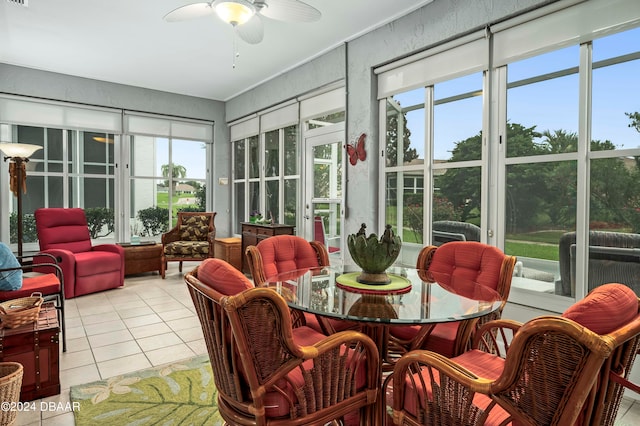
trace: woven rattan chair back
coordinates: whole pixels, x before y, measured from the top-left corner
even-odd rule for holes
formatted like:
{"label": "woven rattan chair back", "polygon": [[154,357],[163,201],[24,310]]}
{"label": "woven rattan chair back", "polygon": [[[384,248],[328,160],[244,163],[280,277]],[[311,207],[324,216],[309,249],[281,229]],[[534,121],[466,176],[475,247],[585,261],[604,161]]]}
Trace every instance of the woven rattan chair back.
{"label": "woven rattan chair back", "polygon": [[[299,346],[294,339],[289,310],[283,298],[269,288],[255,288],[224,299],[223,305],[229,316],[253,402],[251,409],[257,424],[302,425],[323,425],[333,420],[358,412],[363,424],[373,424],[380,383],[377,350],[372,340],[363,334],[355,331],[344,331],[321,339],[311,346]],[[267,395],[279,394],[285,400],[284,405],[289,407],[288,415],[278,419],[265,418]]]}
{"label": "woven rattan chair back", "polygon": [[620,407],[625,388],[629,388],[640,394],[639,387],[629,381],[629,376],[640,347],[640,318],[636,320],[610,334],[608,337],[612,338],[613,352],[605,361],[601,370],[595,387],[592,391],[592,399],[584,410],[585,425],[613,426]]}
{"label": "woven rattan chair back", "polygon": [[198,267],[184,276],[188,288],[200,321],[213,373],[215,384],[218,390],[218,407],[222,416],[226,421],[231,423],[236,416],[236,412],[241,411],[247,412],[251,401],[243,390],[247,388],[247,384],[243,380],[238,368],[240,364],[238,353],[227,315],[220,303],[223,295],[198,279]]}

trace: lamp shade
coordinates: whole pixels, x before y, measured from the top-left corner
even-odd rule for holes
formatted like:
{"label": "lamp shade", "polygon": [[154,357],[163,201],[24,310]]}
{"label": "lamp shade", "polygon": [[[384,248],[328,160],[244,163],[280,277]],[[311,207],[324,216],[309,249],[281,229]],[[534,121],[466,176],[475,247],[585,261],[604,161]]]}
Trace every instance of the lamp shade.
{"label": "lamp shade", "polygon": [[246,0],[217,0],[212,4],[219,18],[228,23],[234,26],[237,25],[241,25],[247,22],[255,13],[255,9],[254,5]]}
{"label": "lamp shade", "polygon": [[14,143],[0,143],[0,149],[7,157],[16,158],[16,157],[23,158],[29,158],[36,151],[43,148],[42,146],[30,144]]}

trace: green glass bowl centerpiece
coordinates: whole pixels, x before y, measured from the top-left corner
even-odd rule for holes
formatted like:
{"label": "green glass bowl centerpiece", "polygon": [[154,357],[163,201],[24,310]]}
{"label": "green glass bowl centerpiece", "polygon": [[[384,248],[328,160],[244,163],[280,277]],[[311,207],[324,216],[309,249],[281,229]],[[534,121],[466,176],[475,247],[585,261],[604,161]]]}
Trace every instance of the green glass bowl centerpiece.
{"label": "green glass bowl centerpiece", "polygon": [[395,261],[399,255],[402,243],[400,237],[394,235],[390,225],[386,225],[384,234],[380,238],[374,233],[370,234],[367,238],[365,230],[367,226],[363,223],[357,234],[350,234],[347,238],[347,243],[350,254],[355,263],[362,269],[362,273],[355,279],[360,283],[377,285],[390,283],[390,279],[386,271]]}

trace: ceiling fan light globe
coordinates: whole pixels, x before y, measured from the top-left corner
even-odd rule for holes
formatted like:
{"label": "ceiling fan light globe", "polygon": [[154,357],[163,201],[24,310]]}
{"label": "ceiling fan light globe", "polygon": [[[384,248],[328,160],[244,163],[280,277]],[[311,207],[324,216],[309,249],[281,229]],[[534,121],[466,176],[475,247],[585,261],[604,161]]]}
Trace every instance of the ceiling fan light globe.
{"label": "ceiling fan light globe", "polygon": [[243,24],[253,17],[256,12],[255,8],[252,3],[251,3],[246,0],[218,0],[213,3],[213,6],[219,18],[228,23],[234,26]]}

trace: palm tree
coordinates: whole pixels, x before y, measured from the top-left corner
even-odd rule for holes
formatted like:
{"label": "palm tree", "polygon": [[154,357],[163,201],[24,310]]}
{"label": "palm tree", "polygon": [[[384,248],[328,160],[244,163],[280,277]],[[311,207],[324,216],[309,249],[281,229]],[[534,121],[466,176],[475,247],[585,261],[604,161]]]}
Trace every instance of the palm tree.
{"label": "palm tree", "polygon": [[[172,196],[175,185],[177,185],[177,179],[184,178],[186,175],[186,169],[183,165],[173,164],[165,164],[161,166],[161,172],[163,177],[168,178],[170,176],[172,181],[174,182],[170,189],[170,196]],[[165,186],[169,187],[169,178],[165,181]]]}

